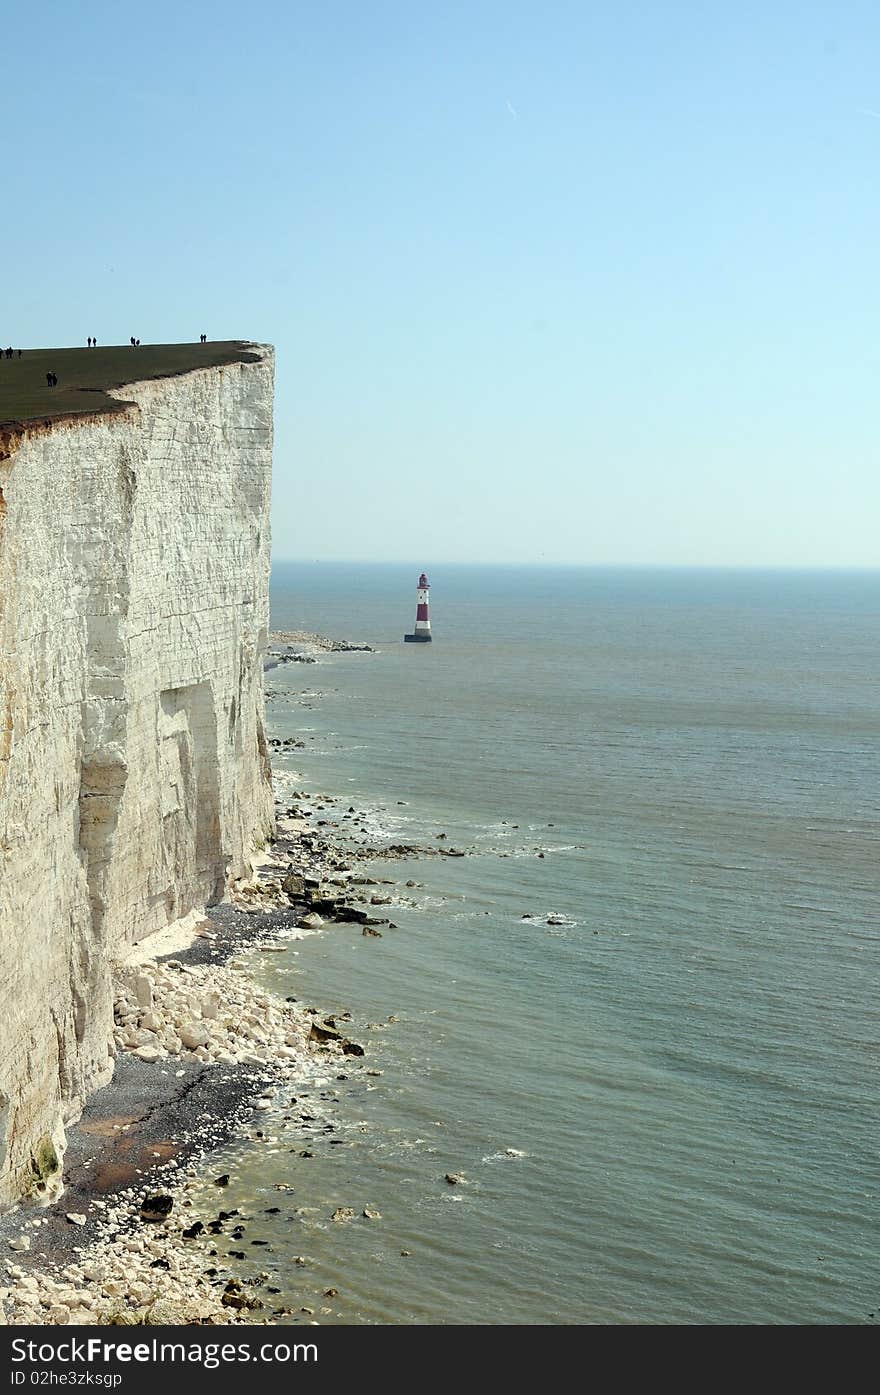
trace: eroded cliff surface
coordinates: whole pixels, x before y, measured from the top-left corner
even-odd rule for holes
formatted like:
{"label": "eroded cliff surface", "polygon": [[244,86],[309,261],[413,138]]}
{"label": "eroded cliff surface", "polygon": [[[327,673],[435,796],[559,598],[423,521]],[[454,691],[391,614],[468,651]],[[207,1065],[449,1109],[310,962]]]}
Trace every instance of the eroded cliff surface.
{"label": "eroded cliff surface", "polygon": [[0,1206],[55,1186],[65,1127],[88,1094],[112,1074],[111,962],[126,945],[222,895],[229,879],[247,872],[250,852],[274,830],[270,778],[263,724],[262,653],[267,634],[273,377],[272,350],[259,346],[259,358],[128,385],[118,395],[132,405],[119,412],[25,429],[5,439],[0,460]]}

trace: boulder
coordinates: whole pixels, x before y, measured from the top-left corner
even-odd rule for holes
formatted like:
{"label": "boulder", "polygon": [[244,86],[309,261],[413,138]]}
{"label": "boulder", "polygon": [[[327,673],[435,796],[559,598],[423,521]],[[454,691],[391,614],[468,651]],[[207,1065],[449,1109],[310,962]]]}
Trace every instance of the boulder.
{"label": "boulder", "polygon": [[167,1219],[173,1208],[173,1198],[166,1194],[153,1194],[145,1197],[141,1203],[140,1210],[140,1216],[142,1220],[152,1222],[159,1222]]}
{"label": "boulder", "polygon": [[194,1022],[182,1024],[178,1032],[182,1043],[187,1049],[192,1050],[206,1045],[209,1039],[208,1030],[203,1026]]}
{"label": "boulder", "polygon": [[367,912],[358,908],[343,905],[336,907],[335,919],[337,923],[352,923],[364,924],[369,918]]}
{"label": "boulder", "polygon": [[336,1028],[325,1022],[312,1021],[309,1036],[311,1040],[321,1043],[332,1041],[342,1041],[342,1033]]}
{"label": "boulder", "polygon": [[318,914],[326,918],[331,919],[335,917],[339,908],[336,899],[318,898],[316,897],[309,902],[311,913]]}
{"label": "boulder", "polygon": [[135,993],[138,1006],[142,1009],[152,1009],[153,1001],[152,981],[145,974],[138,974],[135,979]]}
{"label": "boulder", "polygon": [[[221,1303],[225,1306],[239,1310],[260,1308],[263,1306],[260,1300],[247,1294],[238,1280],[230,1278],[221,1297]],[[237,1252],[243,1258],[243,1252]]]}

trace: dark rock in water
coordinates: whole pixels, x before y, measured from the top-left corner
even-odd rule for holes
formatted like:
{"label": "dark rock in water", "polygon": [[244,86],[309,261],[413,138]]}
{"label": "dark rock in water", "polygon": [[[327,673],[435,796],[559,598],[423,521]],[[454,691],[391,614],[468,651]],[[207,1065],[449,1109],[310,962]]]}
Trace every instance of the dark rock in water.
{"label": "dark rock in water", "polygon": [[265,1247],[269,1246],[269,1242],[265,1240],[259,1239],[254,1239],[250,1242],[252,1246]]}
{"label": "dark rock in water", "polygon": [[268,1208],[264,1208],[264,1213],[272,1215],[273,1214],[280,1214],[281,1208],[277,1207],[270,1207]]}
{"label": "dark rock in water", "polygon": [[310,909],[311,913],[319,915],[329,919],[335,917],[339,908],[337,900],[324,897],[313,897],[310,901]]}
{"label": "dark rock in water", "polygon": [[299,1154],[300,1158],[309,1159],[315,1157],[312,1151],[306,1150],[302,1150]]}
{"label": "dark rock in water", "polygon": [[336,910],[335,919],[337,923],[347,923],[351,922],[363,924],[369,919],[368,914],[366,911],[348,906],[337,906]]}
{"label": "dark rock in water", "polygon": [[335,1287],[331,1287],[324,1291],[323,1296],[326,1298],[333,1298],[338,1296],[338,1291]]}
{"label": "dark rock in water", "polygon": [[364,925],[362,931],[362,935],[381,938],[381,932],[369,925]]}
{"label": "dark rock in water", "polygon": [[[234,1250],[230,1249],[228,1252],[229,1256],[234,1258],[241,1259],[245,1259],[246,1256],[244,1251]],[[243,1305],[234,1305],[237,1306],[245,1306]]]}
{"label": "dark rock in water", "polygon": [[316,1041],[320,1043],[331,1041],[341,1041],[342,1035],[340,1031],[326,1022],[323,1023],[315,1021],[311,1023],[310,1032],[310,1040]]}
{"label": "dark rock in water", "polygon": [[224,1187],[228,1185],[230,1178],[228,1174],[224,1174],[214,1179],[214,1184],[220,1187]]}
{"label": "dark rock in water", "polygon": [[345,1055],[359,1056],[361,1057],[365,1055],[365,1049],[359,1044],[350,1040],[343,1041],[343,1051]]}
{"label": "dark rock in water", "polygon": [[195,1238],[203,1232],[205,1228],[201,1222],[195,1221],[190,1227],[183,1229],[181,1233],[184,1238]]}
{"label": "dark rock in water", "polygon": [[247,1294],[238,1280],[230,1279],[227,1284],[221,1299],[223,1305],[237,1309],[254,1309],[263,1307],[261,1300]]}
{"label": "dark rock in water", "polygon": [[239,1210],[237,1208],[229,1211],[222,1211],[218,1212],[217,1220],[221,1222],[233,1218],[239,1214]]}
{"label": "dark rock in water", "polygon": [[154,1194],[143,1198],[140,1209],[140,1216],[142,1220],[152,1222],[164,1221],[170,1214],[173,1208],[173,1198],[166,1194]]}
{"label": "dark rock in water", "polygon": [[457,1173],[445,1173],[445,1179],[450,1185],[454,1185],[466,1182],[466,1178],[463,1174]]}

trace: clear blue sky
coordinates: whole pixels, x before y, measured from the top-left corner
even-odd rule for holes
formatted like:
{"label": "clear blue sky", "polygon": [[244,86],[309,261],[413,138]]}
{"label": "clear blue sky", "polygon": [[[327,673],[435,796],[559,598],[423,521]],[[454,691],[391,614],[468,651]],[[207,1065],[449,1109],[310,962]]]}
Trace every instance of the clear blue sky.
{"label": "clear blue sky", "polygon": [[387,0],[107,3],[13,5],[3,5],[3,285],[0,340],[30,346],[113,341],[248,337],[277,345],[275,552],[277,557],[556,562],[878,566],[880,328],[880,12],[874,2],[635,0],[599,3]]}

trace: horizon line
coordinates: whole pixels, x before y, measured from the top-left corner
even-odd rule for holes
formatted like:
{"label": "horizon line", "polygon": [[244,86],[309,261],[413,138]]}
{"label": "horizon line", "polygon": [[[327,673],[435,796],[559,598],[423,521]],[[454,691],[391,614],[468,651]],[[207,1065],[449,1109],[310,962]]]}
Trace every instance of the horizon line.
{"label": "horizon line", "polygon": [[308,566],[399,566],[425,570],[429,567],[535,568],[577,570],[726,571],[818,572],[869,573],[880,572],[880,563],[850,563],[690,562],[575,562],[471,560],[417,559],[377,559],[350,557],[328,558],[281,557],[271,556],[271,564]]}

